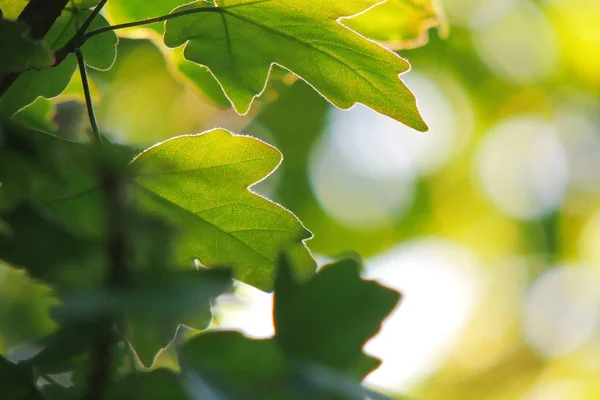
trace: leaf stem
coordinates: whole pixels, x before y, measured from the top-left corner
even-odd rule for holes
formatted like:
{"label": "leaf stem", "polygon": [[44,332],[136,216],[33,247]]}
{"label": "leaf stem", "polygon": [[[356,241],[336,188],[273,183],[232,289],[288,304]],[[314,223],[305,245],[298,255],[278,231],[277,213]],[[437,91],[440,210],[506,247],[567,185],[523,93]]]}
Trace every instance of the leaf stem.
{"label": "leaf stem", "polygon": [[120,24],[109,26],[88,32],[82,38],[86,40],[94,36],[104,33],[121,29],[151,24],[165,21],[171,19],[193,14],[204,12],[217,12],[221,11],[219,7],[204,7],[191,9],[174,12],[170,14],[148,19],[136,21]]}
{"label": "leaf stem", "polygon": [[91,127],[95,140],[99,143],[104,143],[98,127],[97,122],[95,115],[93,103],[91,96],[91,92],[87,75],[87,71],[83,55],[80,49],[76,49],[75,54],[78,62],[82,83],[84,93],[86,102],[86,106]]}
{"label": "leaf stem", "polygon": [[92,12],[89,16],[84,22],[78,30],[74,37],[76,41],[79,38],[83,40],[87,31],[97,15],[99,14],[108,1],[109,0],[101,0],[98,5],[94,8]]}

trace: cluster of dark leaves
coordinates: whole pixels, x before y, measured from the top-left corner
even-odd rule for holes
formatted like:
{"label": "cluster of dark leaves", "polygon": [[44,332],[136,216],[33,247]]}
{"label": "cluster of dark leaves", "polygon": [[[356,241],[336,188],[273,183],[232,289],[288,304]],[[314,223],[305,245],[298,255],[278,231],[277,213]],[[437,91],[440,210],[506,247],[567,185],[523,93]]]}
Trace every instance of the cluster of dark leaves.
{"label": "cluster of dark leaves", "polygon": [[[5,303],[0,305],[0,397],[4,400],[100,398],[113,399],[349,400],[382,397],[361,386],[365,376],[379,366],[379,361],[364,354],[362,348],[399,301],[399,294],[374,282],[360,279],[361,265],[357,259],[347,259],[325,266],[308,278],[316,265],[303,241],[311,235],[293,215],[275,205],[251,193],[246,188],[271,173],[280,160],[280,152],[257,140],[253,149],[247,140],[221,130],[210,132],[222,145],[217,151],[222,163],[205,167],[190,150],[180,163],[195,162],[201,166],[191,171],[179,169],[173,160],[156,156],[186,145],[193,151],[204,143],[197,137],[171,142],[152,154],[146,153],[147,185],[168,186],[179,180],[181,198],[189,199],[197,177],[171,179],[170,174],[195,172],[214,182],[204,169],[232,172],[219,199],[241,207],[228,209],[236,217],[248,208],[271,214],[268,227],[252,225],[263,218],[258,213],[245,221],[255,243],[248,245],[238,237],[233,239],[245,252],[226,247],[233,255],[229,264],[198,268],[192,259],[181,257],[181,237],[202,224],[213,226],[209,220],[186,224],[182,219],[200,216],[184,206],[196,206],[198,201],[174,205],[188,213],[166,212],[150,200],[135,179],[140,166],[133,162],[137,150],[109,142],[92,144],[71,141],[27,126],[15,114],[41,96],[48,98],[61,94],[77,69],[73,54],[57,61],[56,56],[69,43],[98,0],[72,0],[42,41],[29,40],[26,25],[0,18],[0,77],[18,72],[19,76],[0,99],[0,297]],[[231,291],[234,276],[267,291],[274,288],[274,337],[267,339],[251,339],[238,332],[208,329],[213,321],[211,305],[218,296]],[[364,45],[390,62],[377,67],[395,66],[387,71],[396,91],[404,94],[403,103],[395,106],[381,100],[377,90],[365,98],[374,107],[424,130],[412,97],[396,77],[408,66],[395,56],[365,40]],[[109,70],[116,56],[117,37],[113,32],[90,39],[81,49],[87,66],[99,70]],[[233,82],[228,90],[248,105],[264,85],[267,73],[246,93],[243,82]],[[347,41],[358,40],[325,11],[313,10],[314,23],[324,18]],[[246,165],[243,171],[230,157],[237,151],[241,161],[247,150],[256,152],[259,165]],[[220,259],[219,238],[243,231],[214,226],[220,232],[209,255]],[[184,21],[170,22],[172,44],[195,39],[177,34]],[[332,90],[328,97],[346,107],[358,99],[336,97],[345,90]],[[257,2],[250,19],[240,29],[262,15],[262,2]],[[92,23],[91,30],[107,27],[109,23],[100,15]],[[326,57],[321,62],[333,71],[340,65]],[[245,21],[230,10],[233,25]],[[293,53],[289,63],[306,64]],[[220,15],[221,10],[210,6],[211,18]],[[402,110],[402,104],[415,112],[408,118]],[[249,255],[257,255],[262,265],[254,265]],[[271,236],[267,247],[258,232]],[[7,290],[16,281],[19,293]],[[271,63],[260,60],[266,73]],[[193,240],[210,242],[196,233]],[[279,4],[274,10],[286,15]],[[362,53],[347,53],[353,59]],[[313,78],[319,83],[321,70]],[[379,85],[389,88],[384,78]],[[328,80],[319,84],[328,89]],[[362,85],[369,80],[360,75]],[[203,2],[193,7],[208,7]]]}
{"label": "cluster of dark leaves", "polygon": [[[361,399],[373,396],[359,383],[379,363],[362,352],[363,344],[378,331],[381,323],[399,300],[399,294],[377,284],[360,278],[360,261],[347,259],[324,267],[308,281],[298,282],[285,256],[281,256],[275,281],[274,319],[276,334],[273,338],[258,340],[248,338],[238,332],[216,331],[195,332],[192,328],[205,329],[211,322],[211,302],[217,296],[230,290],[232,275],[228,268],[197,268],[193,265],[173,265],[171,240],[176,233],[162,219],[137,205],[129,187],[129,162],[133,153],[131,149],[115,145],[98,146],[73,142],[5,122],[1,129],[0,162],[0,209],[3,228],[0,232],[0,257],[4,264],[1,268],[23,270],[34,282],[47,285],[57,299],[50,313],[57,326],[53,332],[22,343],[19,351],[11,351],[0,358],[0,383],[3,400],[81,398],[88,391],[97,359],[95,354],[100,344],[107,343],[110,376],[104,388],[106,398],[175,399],[263,399]],[[168,344],[178,363],[174,368],[153,364],[157,353]],[[124,246],[115,266],[111,253],[116,245]],[[119,204],[111,203],[116,185],[120,185]],[[121,243],[114,244],[115,234]],[[119,228],[114,232],[115,219]]]}

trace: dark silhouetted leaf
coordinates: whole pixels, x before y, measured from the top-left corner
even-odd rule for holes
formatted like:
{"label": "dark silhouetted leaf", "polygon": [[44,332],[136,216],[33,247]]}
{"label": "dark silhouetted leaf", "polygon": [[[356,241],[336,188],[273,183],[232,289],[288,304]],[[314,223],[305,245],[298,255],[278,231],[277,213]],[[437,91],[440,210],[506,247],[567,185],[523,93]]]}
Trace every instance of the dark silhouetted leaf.
{"label": "dark silhouetted leaf", "polygon": [[292,357],[309,361],[339,370],[354,369],[363,357],[362,348],[368,339],[378,332],[383,319],[391,312],[399,300],[399,294],[374,282],[361,280],[359,261],[351,259],[346,259],[324,267],[309,281],[303,284],[296,283],[292,275],[291,269],[283,262],[278,274],[275,286],[274,315],[276,338],[282,349]]}
{"label": "dark silhouetted leaf", "polygon": [[[18,111],[31,103],[39,97],[50,98],[56,97],[64,91],[71,79],[76,69],[77,63],[73,55],[69,55],[57,66],[38,71],[32,70],[20,75],[0,99],[0,116],[10,117]],[[88,8],[82,8],[92,3],[86,1],[71,2],[72,7],[66,8],[50,29],[44,40],[53,51],[59,50],[73,37],[78,28],[92,12]],[[82,48],[86,64],[95,69],[106,70],[112,66],[116,57],[116,46],[119,39],[113,31],[106,34],[96,36],[88,40]],[[94,20],[90,28],[92,30],[108,26],[106,19],[99,14]]]}
{"label": "dark silhouetted leaf", "polygon": [[140,372],[128,375],[113,386],[107,395],[108,400],[129,400],[133,399],[154,400],[191,400],[192,398],[186,391],[182,385],[181,378],[171,371],[163,368],[145,372]]}
{"label": "dark silhouetted leaf", "polygon": [[217,393],[222,392],[225,399],[282,399],[280,392],[284,389],[287,380],[292,377],[292,367],[273,339],[256,340],[250,339],[238,332],[210,332],[198,336],[190,340],[182,349],[185,367],[196,372],[199,380],[207,389]]}
{"label": "dark silhouetted leaf", "polygon": [[125,329],[124,336],[129,340],[143,364],[150,367],[158,351],[169,344],[175,336],[179,323],[194,329],[205,329],[212,320],[210,302],[231,287],[231,270],[218,268],[208,270],[168,271],[160,277],[152,275],[152,271],[142,271],[137,278],[137,285],[125,291],[112,290],[77,292],[69,293],[62,297],[63,306],[55,312],[59,320],[75,321],[89,319],[99,319],[116,315],[122,315]]}
{"label": "dark silhouetted leaf", "polygon": [[[79,28],[91,14],[91,10],[84,8],[69,7],[61,14],[45,37],[45,41],[50,45],[53,50],[58,50],[67,44],[75,35]],[[114,32],[109,32],[104,34],[95,36],[87,40],[81,49],[86,64],[93,68],[101,70],[109,70],[113,64],[116,57],[118,38]],[[89,31],[96,30],[110,25],[107,20],[101,15],[97,15],[90,26]]]}
{"label": "dark silhouetted leaf", "polygon": [[84,262],[88,257],[94,255],[92,244],[79,237],[61,225],[59,221],[30,207],[22,206],[3,217],[10,230],[8,233],[0,234],[0,258],[16,267],[26,269],[30,276],[48,283],[66,285],[88,280],[95,273],[97,277],[102,276],[102,269],[90,270]]}
{"label": "dark silhouetted leaf", "polygon": [[237,332],[218,331],[201,334],[188,341],[181,349],[182,364],[187,371],[192,370],[197,374],[193,377],[198,390],[228,399],[278,399],[361,400],[367,397],[369,391],[361,386],[361,380],[371,371],[379,365],[378,361],[365,355],[362,351],[363,344],[379,330],[380,324],[400,299],[398,293],[372,282],[360,279],[358,261],[349,259],[326,266],[307,283],[299,283],[294,280],[289,266],[282,261],[275,285],[274,315],[277,335],[272,339],[252,340]]}
{"label": "dark silhouetted leaf", "polygon": [[9,117],[15,114],[16,112],[35,101],[38,97],[51,98],[58,96],[64,91],[71,79],[76,69],[77,62],[74,56],[70,55],[57,66],[40,70],[31,70],[21,74],[0,99],[0,116]]}
{"label": "dark silhouetted leaf", "polygon": [[0,355],[0,391],[3,400],[43,400],[43,398],[37,389],[33,381],[33,374],[25,368],[12,363]]}
{"label": "dark silhouetted leaf", "polygon": [[27,30],[26,26],[19,23],[0,19],[0,56],[0,70],[18,72],[34,68],[39,68],[52,65],[54,61],[54,56],[50,48],[44,42],[31,40],[27,35]]}

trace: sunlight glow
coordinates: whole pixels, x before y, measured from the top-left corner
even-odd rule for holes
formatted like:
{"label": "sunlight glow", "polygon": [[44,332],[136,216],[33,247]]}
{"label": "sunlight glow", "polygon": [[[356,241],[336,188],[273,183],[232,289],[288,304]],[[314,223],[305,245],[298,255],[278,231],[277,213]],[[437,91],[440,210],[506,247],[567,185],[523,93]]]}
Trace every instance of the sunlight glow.
{"label": "sunlight glow", "polygon": [[406,392],[415,384],[437,370],[450,355],[463,327],[467,324],[478,298],[482,280],[477,270],[477,261],[469,251],[451,242],[438,239],[421,239],[400,246],[384,254],[366,262],[366,277],[403,292],[403,299],[400,305],[384,323],[381,332],[365,346],[366,352],[384,360],[382,366],[367,377],[367,383],[388,390]]}
{"label": "sunlight glow", "polygon": [[600,104],[596,99],[576,98],[562,106],[556,119],[556,123],[561,142],[565,148],[569,170],[570,185],[576,189],[591,193],[600,193],[600,130],[598,126],[598,117],[600,113]]}
{"label": "sunlight glow", "polygon": [[474,44],[482,59],[497,74],[517,83],[524,84],[545,79],[553,75],[558,63],[558,47],[555,34],[552,25],[541,9],[528,0],[517,0],[511,10],[491,23],[483,23],[480,16],[476,15],[472,22]]}
{"label": "sunlight glow", "polygon": [[[311,183],[321,206],[333,217],[346,225],[366,227],[378,227],[402,216],[412,204],[415,178],[437,172],[454,156],[470,135],[473,117],[469,102],[458,84],[450,77],[441,77],[436,80],[411,72],[404,79],[409,88],[415,93],[421,111],[430,128],[429,132],[421,133],[361,105],[356,106],[348,111],[332,108],[330,112],[329,130],[313,154],[311,165]],[[444,84],[439,86],[437,80]]]}
{"label": "sunlight glow", "polygon": [[591,266],[600,271],[600,206],[598,209],[586,223],[581,233],[578,247],[583,259]]}
{"label": "sunlight glow", "polygon": [[487,133],[481,145],[477,159],[476,169],[483,187],[494,204],[511,217],[525,220],[539,218],[554,210],[560,205],[568,183],[568,167],[565,153],[553,126],[536,117],[520,117],[502,122]]}
{"label": "sunlight glow", "polygon": [[530,289],[525,301],[523,313],[525,337],[529,344],[541,354],[549,358],[553,358],[567,354],[581,347],[599,332],[600,326],[600,278],[599,272],[585,267],[567,266],[561,266],[550,270],[541,275],[534,283]]}
{"label": "sunlight glow", "polygon": [[273,336],[274,332],[274,328],[272,318],[272,310],[273,298],[272,294],[266,293],[249,285],[240,282],[236,282],[235,296],[228,295],[219,297],[213,309],[216,316],[215,328],[226,330],[238,330],[243,332],[248,336],[254,338],[267,338]]}

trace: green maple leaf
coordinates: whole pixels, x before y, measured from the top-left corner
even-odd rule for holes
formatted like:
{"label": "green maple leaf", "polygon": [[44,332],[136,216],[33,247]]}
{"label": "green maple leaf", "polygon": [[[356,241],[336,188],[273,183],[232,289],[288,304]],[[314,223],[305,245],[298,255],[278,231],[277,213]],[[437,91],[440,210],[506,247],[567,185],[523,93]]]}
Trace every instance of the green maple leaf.
{"label": "green maple leaf", "polygon": [[374,398],[381,399],[386,397],[374,394],[361,386],[360,381],[380,364],[379,360],[370,357],[363,353],[362,348],[367,340],[377,333],[384,318],[392,311],[399,299],[399,294],[374,282],[360,279],[359,261],[346,259],[324,267],[308,281],[303,283],[296,282],[287,264],[281,263],[275,286],[274,308],[275,338],[253,340],[238,332],[210,331],[195,336],[179,349],[190,375],[200,379],[209,392],[222,393],[227,399],[324,399],[333,400]]}
{"label": "green maple leaf", "polygon": [[[365,356],[362,349],[367,340],[378,332],[382,321],[394,308],[400,300],[400,294],[375,282],[360,279],[360,261],[353,259],[344,259],[329,265],[323,266],[311,280],[302,284],[296,283],[289,267],[284,261],[279,269],[275,285],[274,309],[273,313],[278,343],[286,354],[297,359],[315,362],[325,366],[347,371],[361,372],[365,368],[370,371],[379,362]],[[331,292],[335,286],[335,293]]]}
{"label": "green maple leaf", "polygon": [[397,49],[415,48],[424,45],[428,39],[428,32],[430,28],[443,26],[442,18],[431,0],[387,0],[387,1],[360,15],[344,22],[349,27],[368,37],[384,43],[390,48]]}
{"label": "green maple leaf", "polygon": [[323,1],[319,0],[217,0],[213,2],[199,1],[177,8],[174,12],[184,14],[166,21],[165,44],[170,47],[185,45],[184,55],[188,60],[207,66],[215,76],[238,112],[246,113],[255,97],[263,91],[273,64],[281,65],[303,78],[332,103],[343,109],[349,108],[358,102],[421,131],[428,129],[417,110],[414,96],[399,79],[399,75],[409,70],[409,64],[399,56],[342,25],[341,18],[355,15],[377,4],[378,0]]}
{"label": "green maple leaf", "polygon": [[264,290],[271,290],[277,256],[285,250],[291,253],[297,272],[303,276],[309,275],[315,270],[315,263],[304,242],[312,235],[293,214],[281,207],[250,191],[248,187],[262,180],[275,170],[283,158],[277,149],[257,139],[234,135],[224,130],[214,130],[203,134],[174,138],[145,151],[133,161],[133,183],[138,187],[139,201],[152,211],[169,219],[179,232],[179,238],[175,245],[179,263],[189,264],[194,259],[199,259],[205,266],[232,266],[236,278]]}
{"label": "green maple leaf", "polygon": [[[55,22],[45,38],[53,50],[58,50],[68,43],[84,22],[93,12],[89,9],[72,7],[74,8],[66,8]],[[118,39],[117,35],[113,31],[103,35],[98,35],[89,39],[81,48],[86,64],[91,67],[100,70],[107,70],[111,68],[116,58]],[[109,26],[108,21],[101,15],[97,15],[91,25],[89,31],[95,30]],[[83,5],[89,5],[84,2],[79,2]]]}
{"label": "green maple leaf", "polygon": [[69,83],[76,69],[77,65],[74,55],[70,55],[57,66],[40,70],[30,70],[20,75],[18,79],[14,82],[0,99],[0,116],[11,117],[20,110],[32,103],[39,97],[43,97],[49,99],[60,95],[65,89]]}

